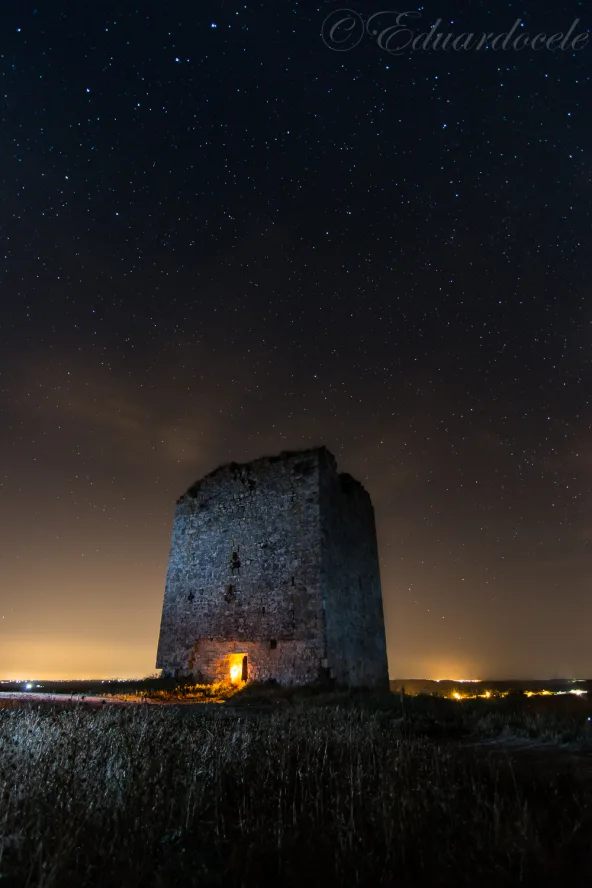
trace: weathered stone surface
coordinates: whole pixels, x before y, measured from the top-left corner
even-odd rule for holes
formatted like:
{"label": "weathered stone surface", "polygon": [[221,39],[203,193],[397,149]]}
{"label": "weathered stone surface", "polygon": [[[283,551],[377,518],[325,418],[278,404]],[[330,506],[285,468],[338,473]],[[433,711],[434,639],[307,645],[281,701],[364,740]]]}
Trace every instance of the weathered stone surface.
{"label": "weathered stone surface", "polygon": [[334,458],[324,447],[258,459],[246,465],[224,465],[193,485],[177,503],[156,664],[167,674],[195,674],[208,681],[229,676],[229,664],[241,660],[232,654],[246,656],[245,666],[249,679],[275,679],[282,683],[307,683],[329,675],[340,684],[352,686],[388,686],[386,650],[373,508],[367,491],[350,476],[338,473]]}

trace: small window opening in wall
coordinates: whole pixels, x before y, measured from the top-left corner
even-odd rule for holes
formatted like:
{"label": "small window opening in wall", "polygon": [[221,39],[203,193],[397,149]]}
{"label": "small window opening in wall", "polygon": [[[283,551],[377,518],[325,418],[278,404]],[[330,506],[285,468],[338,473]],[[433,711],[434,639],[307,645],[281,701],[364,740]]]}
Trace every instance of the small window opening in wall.
{"label": "small window opening in wall", "polygon": [[262,607],[261,609],[261,613],[264,614],[265,614],[266,609],[264,608],[266,607]]}
{"label": "small window opening in wall", "polygon": [[231,584],[227,586],[225,595],[225,599],[228,603],[236,598],[236,587]]}
{"label": "small window opening in wall", "polygon": [[277,648],[277,640],[275,639],[271,639],[270,642],[270,649],[272,649],[273,650]]}
{"label": "small window opening in wall", "polygon": [[291,585],[294,586],[295,584],[295,578],[296,577],[292,576],[291,581]]}
{"label": "small window opening in wall", "polygon": [[358,578],[359,589],[362,590],[362,579],[360,575]]}
{"label": "small window opening in wall", "polygon": [[195,596],[195,594],[193,590],[191,590],[188,595],[187,598],[188,601],[191,602],[194,600]]}
{"label": "small window opening in wall", "polygon": [[235,569],[240,569],[241,563],[238,554],[238,552],[234,551],[232,552],[231,561],[231,568],[234,572]]}

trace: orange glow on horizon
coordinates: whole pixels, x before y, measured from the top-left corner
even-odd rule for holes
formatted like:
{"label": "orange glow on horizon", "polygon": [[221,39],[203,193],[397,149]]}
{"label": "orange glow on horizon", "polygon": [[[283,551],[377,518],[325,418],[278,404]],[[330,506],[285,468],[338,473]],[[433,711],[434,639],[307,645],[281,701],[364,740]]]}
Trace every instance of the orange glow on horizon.
{"label": "orange glow on horizon", "polygon": [[2,638],[0,649],[0,681],[22,681],[29,679],[44,681],[114,679],[135,679],[155,674],[155,661],[156,643],[152,640],[142,643],[134,641],[112,643],[109,638],[102,642],[90,638],[54,637],[48,639],[39,635],[21,635],[14,638]]}

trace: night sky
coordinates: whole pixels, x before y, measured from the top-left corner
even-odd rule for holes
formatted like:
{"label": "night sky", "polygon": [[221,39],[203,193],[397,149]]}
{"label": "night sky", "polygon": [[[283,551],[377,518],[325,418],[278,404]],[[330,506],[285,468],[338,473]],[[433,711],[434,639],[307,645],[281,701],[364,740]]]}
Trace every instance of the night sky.
{"label": "night sky", "polygon": [[[581,50],[423,51],[389,54],[368,34],[350,51],[333,51],[321,38],[322,21],[340,5],[289,1],[125,3],[4,0],[0,13],[0,521],[0,677],[139,676],[153,671],[175,500],[192,482],[221,463],[324,443],[371,494],[376,510],[391,677],[587,677],[591,676],[592,438],[590,399],[592,347],[592,43]],[[504,32],[521,16],[528,31],[551,33],[592,28],[586,4],[442,2],[423,8],[417,33],[442,17],[442,30]],[[365,17],[382,7],[359,2],[355,9]]]}

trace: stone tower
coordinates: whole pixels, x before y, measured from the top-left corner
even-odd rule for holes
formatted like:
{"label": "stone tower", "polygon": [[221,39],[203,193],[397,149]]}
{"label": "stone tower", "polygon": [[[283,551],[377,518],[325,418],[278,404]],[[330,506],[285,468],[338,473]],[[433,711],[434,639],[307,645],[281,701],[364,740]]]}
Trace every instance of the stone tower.
{"label": "stone tower", "polygon": [[193,485],[178,501],[175,514],[156,665],[167,675],[197,675],[203,680],[275,680],[284,684],[313,682],[324,677],[334,679],[338,685],[388,688],[387,657],[374,514],[370,496],[357,480],[337,471],[335,459],[325,447],[261,458],[244,465],[231,464],[220,467]]}

